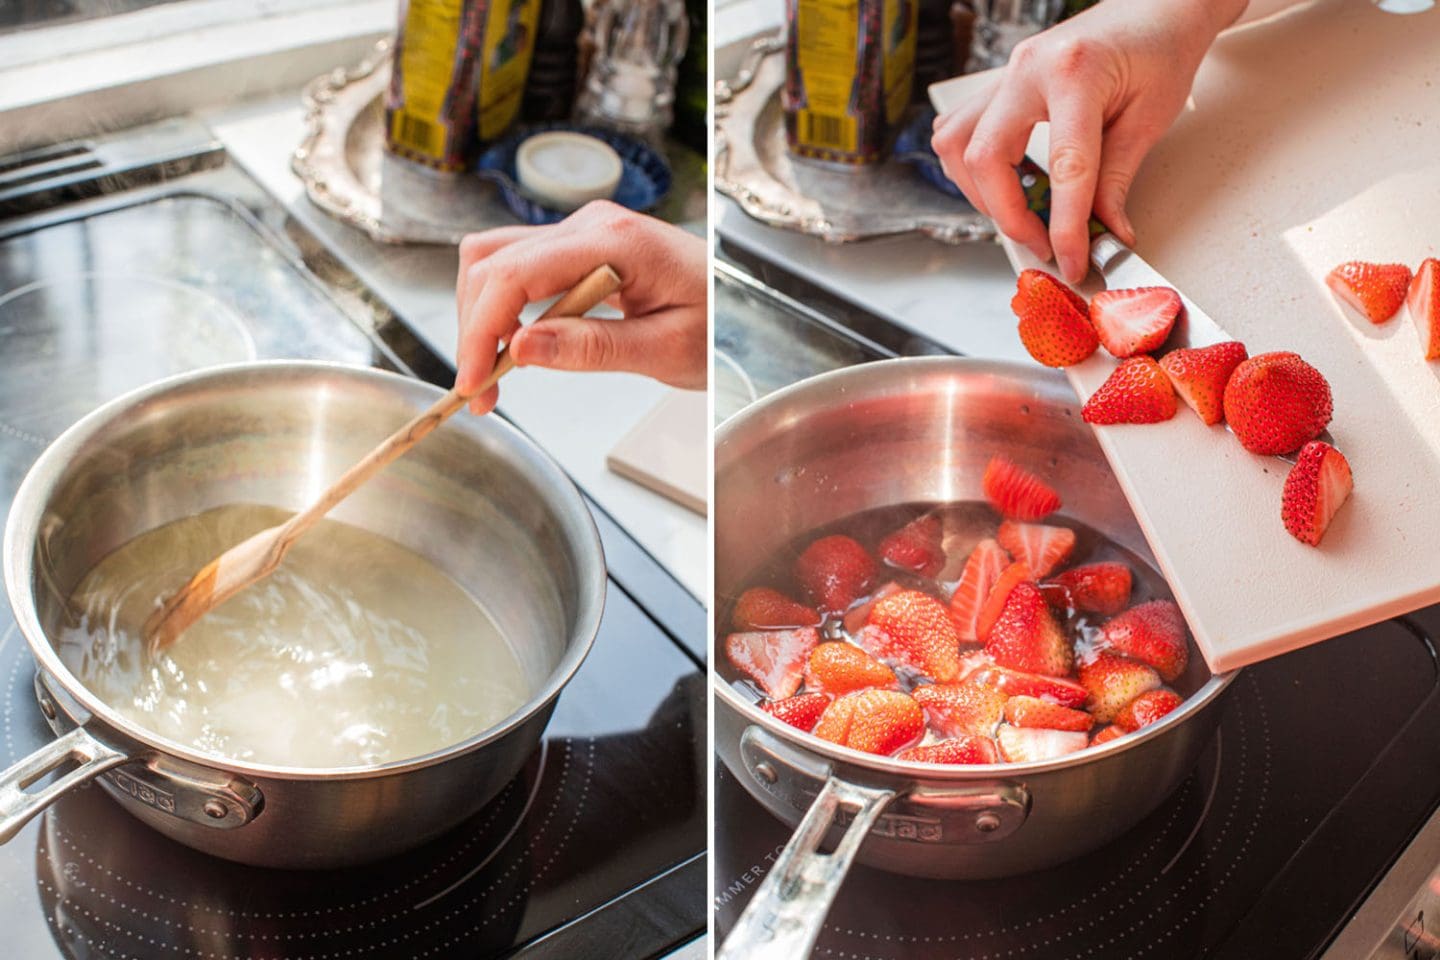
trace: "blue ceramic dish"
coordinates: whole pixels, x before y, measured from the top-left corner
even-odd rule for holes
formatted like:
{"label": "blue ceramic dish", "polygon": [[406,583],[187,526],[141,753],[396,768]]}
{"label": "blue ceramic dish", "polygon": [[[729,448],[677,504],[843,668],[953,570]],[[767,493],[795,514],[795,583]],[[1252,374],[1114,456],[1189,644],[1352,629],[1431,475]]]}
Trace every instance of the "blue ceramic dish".
{"label": "blue ceramic dish", "polygon": [[933,109],[926,108],[917,112],[916,116],[902,129],[895,142],[892,155],[897,160],[912,166],[921,179],[944,194],[961,200],[965,199],[961,191],[946,177],[939,160],[930,144],[933,122],[936,116]]}
{"label": "blue ceramic dish", "polygon": [[545,206],[526,194],[518,182],[516,170],[516,154],[521,143],[530,137],[542,132],[563,131],[585,134],[604,141],[616,151],[622,162],[622,174],[612,201],[638,212],[649,212],[659,205],[670,190],[673,175],[665,158],[651,146],[640,140],[615,131],[602,128],[556,123],[527,127],[513,132],[484,151],[477,162],[476,175],[497,185],[508,208],[521,220],[532,225],[553,224],[565,218],[566,213]]}

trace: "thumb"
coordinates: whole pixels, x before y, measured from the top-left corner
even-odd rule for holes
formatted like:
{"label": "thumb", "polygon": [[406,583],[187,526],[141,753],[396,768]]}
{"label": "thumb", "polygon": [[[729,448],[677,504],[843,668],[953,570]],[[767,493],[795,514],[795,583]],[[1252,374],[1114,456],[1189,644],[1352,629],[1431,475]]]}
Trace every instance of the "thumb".
{"label": "thumb", "polygon": [[530,365],[570,371],[619,371],[636,373],[673,383],[685,361],[681,354],[684,337],[657,320],[570,318],[551,318],[526,326],[514,336],[511,348],[518,365]]}

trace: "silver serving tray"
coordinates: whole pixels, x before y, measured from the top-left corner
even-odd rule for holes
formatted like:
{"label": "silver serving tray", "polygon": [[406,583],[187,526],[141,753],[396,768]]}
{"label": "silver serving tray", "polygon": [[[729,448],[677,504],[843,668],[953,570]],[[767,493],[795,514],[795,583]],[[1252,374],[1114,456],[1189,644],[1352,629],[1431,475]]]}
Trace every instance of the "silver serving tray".
{"label": "silver serving tray", "polygon": [[742,69],[733,79],[716,83],[715,188],[735,201],[748,214],[764,223],[820,237],[835,244],[915,232],[952,244],[996,239],[994,224],[963,201],[945,195],[923,181],[911,167],[892,158],[875,165],[853,167],[793,157],[787,146],[780,95],[784,79],[783,37],[768,36],[754,41]]}

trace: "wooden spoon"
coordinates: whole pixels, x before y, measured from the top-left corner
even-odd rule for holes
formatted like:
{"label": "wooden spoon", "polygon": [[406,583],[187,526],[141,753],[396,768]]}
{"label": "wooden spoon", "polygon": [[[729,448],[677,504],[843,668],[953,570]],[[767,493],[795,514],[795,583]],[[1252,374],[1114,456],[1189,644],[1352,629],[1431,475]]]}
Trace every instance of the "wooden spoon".
{"label": "wooden spoon", "polygon": [[[498,353],[492,373],[472,392],[462,394],[453,389],[374,448],[330,486],[312,504],[282,524],[264,530],[227,550],[205,566],[148,618],[143,628],[143,636],[152,655],[168,647],[192,624],[231,597],[275,571],[296,541],[329,511],[389,463],[398,458],[476,396],[484,393],[515,365],[507,347]],[[541,318],[582,315],[619,290],[622,281],[610,266],[601,265],[545,311]]]}

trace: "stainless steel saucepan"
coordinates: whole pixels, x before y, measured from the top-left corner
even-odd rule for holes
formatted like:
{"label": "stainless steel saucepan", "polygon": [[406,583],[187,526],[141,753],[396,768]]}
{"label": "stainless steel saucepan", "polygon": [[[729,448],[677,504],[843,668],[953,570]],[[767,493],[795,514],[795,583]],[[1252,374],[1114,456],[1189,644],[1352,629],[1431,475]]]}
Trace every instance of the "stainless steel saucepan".
{"label": "stainless steel saucepan", "polygon": [[[721,956],[748,959],[806,957],[852,860],[907,875],[972,879],[1012,875],[1052,866],[1097,848],[1136,824],[1174,790],[1194,766],[1218,719],[1217,705],[1235,675],[1211,676],[1197,656],[1177,686],[1198,689],[1176,712],[1137,734],[1052,762],[966,766],[900,762],[822,741],[761,712],[747,697],[716,676],[715,743],[726,766],[760,803],[797,830],[726,941]],[[1064,499],[1063,513],[1094,528],[1146,560],[1154,559],[1070,389],[1058,375],[1019,365],[954,358],[926,358],[877,362],[822,375],[772,395],[723,424],[717,431],[715,458],[715,585],[717,598],[733,597],[761,564],[801,533],[866,509],[909,503],[981,499],[982,472],[993,453],[1006,452],[1022,463],[1046,463]],[[828,838],[834,852],[818,852]]]}
{"label": "stainless steel saucepan", "polygon": [[[51,642],[73,588],[108,552],[160,525],[221,505],[249,502],[296,510],[390,431],[433,403],[442,391],[404,376],[325,363],[280,361],[215,368],[148,386],[101,407],[69,429],[37,459],[12,505],[4,539],[4,579],[18,624],[38,664],[36,696],[58,739],[0,774],[0,842],[12,838],[24,823],[65,792],[93,779],[141,820],[182,843],[228,859],[270,867],[330,867],[380,858],[428,840],[477,811],[515,776],[540,739],[561,690],[585,659],[600,622],[607,583],[598,533],[581,496],[556,464],[512,427],[495,417],[457,417],[341,504],[334,518],[382,535],[429,560],[483,603],[514,648],[534,696],[499,726],[432,754],[381,765],[335,769],[295,768],[229,761],[157,736],[126,719],[86,689],[62,662]],[[59,779],[31,790],[43,776],[73,764]]]}

